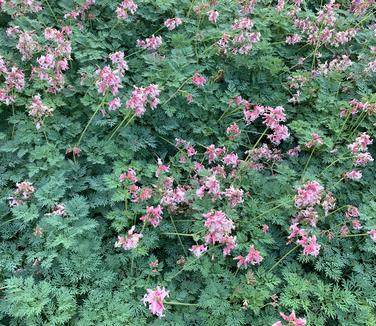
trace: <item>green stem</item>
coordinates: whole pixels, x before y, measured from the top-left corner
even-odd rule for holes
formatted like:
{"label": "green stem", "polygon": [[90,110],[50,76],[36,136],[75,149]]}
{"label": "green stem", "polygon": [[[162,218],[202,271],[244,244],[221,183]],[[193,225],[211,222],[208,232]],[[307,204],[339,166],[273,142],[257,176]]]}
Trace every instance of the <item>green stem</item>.
{"label": "green stem", "polygon": [[299,245],[298,245],[294,247],[283,256],[270,268],[268,272],[270,272],[284,260],[285,258],[299,247]]}
{"label": "green stem", "polygon": [[367,233],[363,233],[361,234],[352,234],[340,236],[343,238],[348,237],[354,237],[365,236],[369,236],[369,234]]}
{"label": "green stem", "polygon": [[250,152],[253,150],[254,150],[261,141],[262,139],[265,135],[268,129],[269,128],[265,128],[264,132],[262,133],[252,148],[253,149],[249,151],[249,152],[245,160],[246,161],[248,161],[252,153]]}
{"label": "green stem", "polygon": [[200,306],[197,304],[187,303],[172,301],[164,301],[165,304],[172,305],[188,306]]}
{"label": "green stem", "polygon": [[[121,122],[115,129],[111,135],[108,140],[111,140],[113,137],[122,126],[124,122],[125,122],[127,118],[129,118],[129,119],[126,124],[125,124],[124,128],[128,126],[131,121],[135,118],[135,114],[131,115],[131,117],[130,114],[126,114],[124,118]],[[129,117],[130,116],[130,119]]]}
{"label": "green stem", "polygon": [[51,6],[48,0],[45,0],[46,3],[48,7],[56,22],[57,24],[58,22],[57,18],[52,8],[51,7]]}
{"label": "green stem", "polygon": [[309,158],[306,163],[302,173],[301,180],[302,181],[303,181],[306,170],[307,169],[312,157],[315,150],[315,147],[313,147],[313,148],[309,157]]}
{"label": "green stem", "polygon": [[166,104],[175,97],[175,96],[181,89],[191,78],[192,77],[190,77],[186,79],[179,87],[169,98],[169,99],[162,103],[161,106],[165,105]]}
{"label": "green stem", "polygon": [[79,147],[80,144],[84,135],[86,132],[92,121],[96,115],[102,107],[105,102],[107,97],[106,94],[105,94],[102,100],[102,101],[98,107],[92,115],[85,127],[81,134],[79,139],[76,145],[76,147]]}

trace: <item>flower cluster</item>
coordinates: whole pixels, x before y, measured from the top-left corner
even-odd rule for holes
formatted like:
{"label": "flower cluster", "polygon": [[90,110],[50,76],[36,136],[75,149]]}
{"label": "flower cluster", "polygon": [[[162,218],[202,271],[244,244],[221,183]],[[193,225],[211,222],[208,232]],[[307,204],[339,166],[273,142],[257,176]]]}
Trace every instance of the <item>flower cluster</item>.
{"label": "flower cluster", "polygon": [[16,188],[14,195],[14,196],[8,198],[9,202],[9,205],[12,207],[20,205],[24,203],[31,198],[32,194],[36,191],[35,190],[31,182],[26,181],[22,181],[24,182],[16,183],[17,190]]}
{"label": "flower cluster", "polygon": [[180,18],[176,17],[177,18],[171,18],[167,19],[164,23],[164,26],[170,30],[173,30],[182,24],[182,20]]}
{"label": "flower cluster", "polygon": [[148,303],[150,312],[160,318],[164,316],[163,313],[165,308],[164,305],[164,301],[166,297],[169,297],[169,292],[165,288],[161,288],[158,286],[155,290],[149,289],[147,289],[147,293],[142,300],[145,305]]}
{"label": "flower cluster", "polygon": [[52,93],[56,93],[62,90],[65,83],[64,74],[69,68],[68,60],[71,60],[71,43],[68,38],[72,33],[71,27],[64,27],[60,30],[47,27],[44,31],[44,36],[45,40],[48,44],[44,47],[44,54],[37,58],[38,67],[32,67],[32,76],[36,75],[39,80],[47,82],[48,88],[48,92]]}
{"label": "flower cluster", "polygon": [[257,118],[262,117],[265,125],[273,131],[273,133],[267,136],[273,144],[278,145],[284,140],[289,137],[289,132],[287,127],[280,123],[286,121],[286,116],[284,112],[284,108],[280,106],[274,108],[267,106],[253,105],[248,101],[243,99],[241,96],[236,96],[235,101],[236,105],[243,106],[243,112],[245,123],[249,124],[255,121]]}
{"label": "flower cluster", "polygon": [[157,207],[149,206],[146,209],[146,214],[141,217],[140,220],[150,224],[154,227],[157,227],[160,223],[162,219],[162,215],[163,211],[161,206],[159,204]]}
{"label": "flower cluster", "polygon": [[[284,321],[288,322],[289,325],[298,326],[305,326],[306,324],[306,319],[302,318],[297,318],[294,311],[293,309],[290,315],[285,315],[284,313],[280,312],[280,316],[282,317]],[[283,325],[281,321],[278,321],[271,326],[281,326]]]}
{"label": "flower cluster", "polygon": [[120,5],[116,8],[116,14],[118,19],[124,20],[128,18],[129,11],[133,16],[137,10],[138,7],[136,3],[132,0],[123,0]]}
{"label": "flower cluster", "polygon": [[205,237],[205,244],[215,244],[217,243],[226,245],[223,251],[224,256],[228,255],[233,248],[237,247],[235,242],[236,238],[230,235],[232,231],[235,227],[233,221],[227,218],[225,214],[221,211],[214,210],[208,213],[203,214],[205,221],[204,225],[206,228],[208,233]]}
{"label": "flower cluster", "polygon": [[53,114],[53,109],[48,107],[42,103],[39,93],[32,98],[32,102],[29,108],[29,114],[32,118],[33,117],[36,128],[39,129],[43,126],[44,120],[45,117],[54,115]]}
{"label": "flower cluster", "polygon": [[150,50],[157,50],[162,44],[162,37],[160,36],[156,36],[152,35],[152,36],[143,40],[138,39],[137,42],[136,46],[139,48]]}
{"label": "flower cluster", "polygon": [[0,101],[8,105],[15,101],[14,90],[21,91],[25,86],[25,79],[23,71],[15,66],[9,69],[6,64],[5,60],[0,56],[0,77],[2,74],[5,78],[5,87],[0,88]]}
{"label": "flower cluster", "polygon": [[253,26],[253,22],[248,18],[243,18],[238,20],[237,20],[232,24],[231,28],[233,32],[231,34],[225,33],[223,34],[221,39],[217,43],[218,46],[221,52],[225,54],[229,52],[236,55],[237,54],[244,55],[249,53],[252,49],[254,44],[260,40],[260,32],[250,32]]}
{"label": "flower cluster", "polygon": [[192,82],[195,86],[199,87],[203,87],[206,83],[206,79],[205,77],[201,75],[196,71],[193,77],[192,78]]}
{"label": "flower cluster", "polygon": [[121,247],[125,250],[130,250],[136,248],[138,245],[139,240],[144,236],[140,233],[136,233],[134,232],[135,228],[135,226],[132,226],[128,233],[126,237],[122,236],[118,236],[118,240],[115,244],[115,247]]}
{"label": "flower cluster", "polygon": [[89,10],[91,6],[95,5],[95,0],[86,0],[85,3],[80,6],[79,5],[76,9],[65,14],[64,13],[64,18],[67,19],[71,19],[76,20],[80,17],[83,17],[88,10]]}
{"label": "flower cluster", "polygon": [[138,87],[134,86],[134,90],[132,91],[132,95],[130,99],[126,103],[126,107],[132,110],[137,117],[141,117],[145,114],[147,103],[153,111],[157,106],[159,102],[159,98],[160,92],[157,85],[153,84],[148,85],[150,86],[144,87]]}
{"label": "flower cluster", "polygon": [[298,188],[297,190],[297,194],[295,197],[295,206],[299,208],[310,206],[313,206],[319,203],[321,199],[323,189],[325,189],[316,181],[309,181],[303,186]]}
{"label": "flower cluster", "polygon": [[234,258],[234,260],[238,260],[237,266],[239,267],[243,267],[247,268],[249,264],[253,265],[257,265],[260,264],[263,259],[261,255],[260,256],[260,252],[254,249],[254,245],[251,245],[248,253],[245,257],[241,256],[241,255]]}

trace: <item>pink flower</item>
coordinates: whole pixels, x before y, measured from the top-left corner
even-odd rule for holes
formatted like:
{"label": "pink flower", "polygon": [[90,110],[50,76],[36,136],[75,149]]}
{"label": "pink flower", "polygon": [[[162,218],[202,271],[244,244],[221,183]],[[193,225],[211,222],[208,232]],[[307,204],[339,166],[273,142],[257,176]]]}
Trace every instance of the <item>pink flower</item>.
{"label": "pink flower", "polygon": [[225,190],[225,196],[229,201],[230,206],[233,207],[243,202],[243,190],[234,188],[232,185],[231,187]]}
{"label": "pink flower", "polygon": [[157,50],[162,44],[162,37],[160,36],[155,36],[153,35],[149,38],[144,39],[146,40],[137,40],[137,42],[136,46],[143,49],[153,50]]}
{"label": "pink flower", "polygon": [[210,212],[203,215],[206,220],[204,224],[208,231],[208,233],[205,238],[206,245],[207,244],[225,243],[225,236],[230,234],[235,227],[233,222],[229,219],[226,216],[222,211],[216,211],[214,210]]}
{"label": "pink flower", "polygon": [[320,247],[321,247],[317,242],[316,236],[306,237],[308,236],[303,236],[302,239],[297,241],[297,244],[299,244],[303,246],[303,254],[306,255],[311,255],[316,257],[319,253]]}
{"label": "pink flower", "polygon": [[236,237],[227,235],[224,238],[223,244],[225,244],[225,246],[223,250],[223,256],[225,256],[229,255],[232,250],[237,247],[236,241]]}
{"label": "pink flower", "polygon": [[362,229],[362,225],[360,223],[358,219],[354,219],[353,221],[352,219],[352,225],[355,230],[359,230]]}
{"label": "pink flower", "polygon": [[353,162],[354,162],[354,165],[359,166],[364,166],[368,164],[369,162],[373,162],[374,160],[370,153],[366,152],[364,153],[358,153],[356,154]]}
{"label": "pink flower", "polygon": [[9,89],[15,88],[18,90],[22,90],[25,86],[24,74],[22,70],[17,68],[18,67],[12,67],[11,70],[6,72],[6,78],[5,83]]}
{"label": "pink flower", "polygon": [[350,179],[356,181],[360,180],[362,178],[362,174],[361,171],[355,170],[353,170],[349,172],[346,172],[344,176],[346,179]]}
{"label": "pink flower", "polygon": [[133,0],[123,0],[121,4],[118,6],[116,10],[117,18],[122,19],[124,20],[128,18],[128,12],[129,12],[133,15],[136,11],[138,6],[134,2]]}
{"label": "pink flower", "polygon": [[219,12],[215,10],[212,10],[207,13],[208,15],[208,17],[209,21],[213,23],[214,25],[217,21],[217,19],[219,15]]}
{"label": "pink flower", "polygon": [[202,76],[197,72],[195,72],[194,76],[192,78],[192,83],[198,87],[202,87],[204,86],[206,82],[206,78],[203,76]]}
{"label": "pink flower", "polygon": [[40,129],[43,125],[44,118],[48,116],[52,116],[54,111],[53,109],[48,107],[42,103],[39,93],[38,95],[33,96],[31,105],[29,108],[29,115],[34,118],[35,125],[37,129]]}
{"label": "pink flower", "polygon": [[360,214],[358,208],[353,206],[349,206],[346,212],[345,211],[345,215],[348,219],[352,219],[351,218],[360,216]]}
{"label": "pink flower", "polygon": [[108,103],[109,111],[114,111],[121,107],[121,102],[120,98],[117,97],[113,99],[109,102],[109,105]]}
{"label": "pink flower", "polygon": [[373,241],[376,242],[376,230],[371,230],[367,232],[370,236]]}
{"label": "pink flower", "polygon": [[[290,315],[285,315],[284,313],[280,312],[280,314],[284,321],[285,321],[292,324],[294,326],[305,326],[306,324],[306,320],[302,318],[297,318],[293,309]],[[275,323],[278,325],[282,325],[282,322],[281,324]]]}
{"label": "pink flower", "polygon": [[118,235],[118,240],[115,244],[115,247],[121,247],[125,250],[130,250],[136,248],[138,245],[139,240],[144,236],[142,234],[134,233],[135,227],[136,226],[132,226],[128,233],[127,237],[119,236]]}
{"label": "pink flower", "polygon": [[203,245],[192,245],[192,247],[188,250],[191,251],[196,257],[200,257],[203,253],[207,251],[207,246]]}
{"label": "pink flower", "polygon": [[105,94],[107,90],[110,90],[114,96],[118,93],[119,89],[122,88],[121,81],[120,77],[112,71],[110,67],[106,66],[102,69],[97,69],[96,73],[99,77],[99,79],[96,83],[97,89],[98,87],[98,92],[103,95]]}
{"label": "pink flower", "polygon": [[252,245],[251,244],[250,249],[246,257],[240,256],[235,257],[234,260],[238,260],[238,267],[244,266],[246,268],[249,264],[253,265],[257,265],[260,264],[263,259],[263,258],[260,254],[260,252],[254,249],[254,245]]}
{"label": "pink flower", "polygon": [[132,95],[130,99],[126,103],[127,108],[133,110],[136,116],[139,117],[143,116],[146,111],[147,104],[149,104],[152,110],[156,108],[159,102],[159,98],[160,92],[157,85],[151,84],[145,88],[141,87],[134,86],[134,90],[132,91]]}
{"label": "pink flower", "polygon": [[160,205],[156,206],[158,207],[148,206],[146,210],[146,214],[141,217],[140,220],[146,222],[144,223],[149,223],[154,226],[152,227],[157,227],[160,223],[162,219],[162,212],[163,214],[162,208]]}
{"label": "pink flower", "polygon": [[209,163],[210,163],[216,159],[218,157],[224,154],[225,150],[225,148],[216,148],[215,145],[211,144],[207,149],[205,153],[208,157],[208,159]]}
{"label": "pink flower", "polygon": [[129,168],[127,172],[123,173],[119,176],[119,181],[121,182],[125,182],[123,181],[128,180],[132,183],[136,183],[138,180],[136,176],[136,172],[131,168]]}
{"label": "pink flower", "polygon": [[229,126],[226,130],[227,135],[229,136],[230,140],[234,140],[235,138],[236,137],[240,135],[240,130],[238,125],[237,125],[235,121],[234,123]]}
{"label": "pink flower", "polygon": [[307,182],[304,186],[297,189],[297,193],[298,193],[295,197],[295,206],[299,208],[309,206],[313,206],[320,202],[321,196],[321,192],[323,191],[323,187],[316,181],[309,181],[311,182]]}
{"label": "pink flower", "polygon": [[164,298],[169,297],[169,293],[165,288],[161,288],[158,286],[155,290],[149,289],[147,289],[147,293],[144,297],[142,301],[143,301],[144,305],[149,304],[149,310],[150,310],[152,314],[156,315],[160,318],[164,316],[163,313],[165,308],[164,305]]}
{"label": "pink flower", "polygon": [[239,161],[238,157],[236,153],[229,153],[231,154],[227,154],[223,159],[223,163],[227,165],[233,165],[231,166],[236,167],[239,163]]}
{"label": "pink flower", "polygon": [[53,55],[51,54],[46,54],[45,56],[43,55],[37,59],[37,61],[41,68],[46,69],[53,68],[55,65],[55,59]]}
{"label": "pink flower", "polygon": [[308,142],[304,145],[308,148],[314,147],[315,146],[322,145],[323,143],[323,142],[320,136],[316,133],[312,133],[311,137],[313,138]]}
{"label": "pink flower", "polygon": [[293,35],[287,37],[286,39],[286,43],[292,45],[300,42],[301,40],[301,36],[297,34],[293,34]]}
{"label": "pink flower", "polygon": [[127,62],[124,59],[124,52],[119,51],[109,55],[109,57],[112,63],[116,65],[120,75],[123,75],[125,71],[129,70]]}
{"label": "pink flower", "polygon": [[187,156],[190,157],[191,157],[197,154],[197,152],[194,148],[193,146],[189,146],[187,150]]}
{"label": "pink flower", "polygon": [[188,94],[186,97],[187,104],[191,104],[193,100],[193,98],[192,94]]}
{"label": "pink flower", "polygon": [[288,156],[293,157],[297,157],[299,154],[301,150],[300,146],[297,146],[293,148],[288,150],[287,153]]}
{"label": "pink flower", "polygon": [[169,18],[171,19],[167,19],[164,23],[164,26],[168,28],[169,30],[173,30],[177,27],[182,24],[182,20],[179,18]]}
{"label": "pink flower", "polygon": [[155,175],[158,179],[160,175],[163,172],[169,172],[169,168],[170,169],[168,165],[164,165],[160,159],[158,157],[158,161],[157,165],[158,163],[157,169],[155,173]]}

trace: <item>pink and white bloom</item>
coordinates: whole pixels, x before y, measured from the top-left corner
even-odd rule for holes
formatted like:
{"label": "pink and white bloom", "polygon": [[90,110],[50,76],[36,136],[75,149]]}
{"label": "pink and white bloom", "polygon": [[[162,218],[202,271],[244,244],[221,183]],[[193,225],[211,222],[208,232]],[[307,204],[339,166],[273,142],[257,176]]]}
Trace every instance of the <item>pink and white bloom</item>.
{"label": "pink and white bloom", "polygon": [[147,293],[144,297],[142,301],[143,301],[144,305],[149,304],[149,309],[151,313],[159,317],[160,318],[164,316],[163,313],[165,308],[164,305],[164,301],[166,297],[169,297],[169,292],[165,288],[161,288],[158,286],[157,288],[153,290],[151,289],[147,289]]}
{"label": "pink and white bloom", "polygon": [[115,244],[115,247],[121,247],[125,250],[130,250],[136,248],[138,245],[139,240],[144,236],[140,233],[136,233],[134,232],[135,228],[135,226],[132,226],[130,230],[129,229],[128,234],[126,237],[120,236],[118,236],[118,240]]}
{"label": "pink and white bloom", "polygon": [[168,19],[164,22],[164,26],[170,30],[173,30],[182,24],[182,20],[181,19],[176,17],[177,18],[172,18]]}
{"label": "pink and white bloom", "polygon": [[348,179],[356,181],[360,180],[362,177],[362,172],[357,170],[351,170],[353,171],[346,172],[344,176],[345,179]]}
{"label": "pink and white bloom", "polygon": [[156,50],[161,46],[163,41],[161,36],[155,36],[153,35],[149,38],[144,39],[146,40],[142,40],[138,39],[137,42],[136,46],[139,48],[150,50]]}
{"label": "pink and white bloom", "polygon": [[263,258],[260,254],[260,252],[254,249],[254,245],[252,245],[251,244],[250,249],[246,257],[241,256],[241,255],[234,258],[234,260],[238,260],[237,266],[240,267],[242,266],[246,268],[249,264],[253,265],[257,265],[260,264],[263,259]]}
{"label": "pink and white bloom", "polygon": [[303,246],[303,254],[306,255],[318,256],[321,245],[317,244],[317,240],[315,235],[311,236],[312,237],[303,236],[302,239],[297,241],[297,244],[299,244]]}
{"label": "pink and white bloom", "polygon": [[200,257],[203,253],[207,251],[207,246],[205,245],[192,245],[192,247],[188,250],[191,251],[196,257]]}
{"label": "pink and white bloom", "polygon": [[219,12],[215,10],[212,10],[207,13],[209,21],[214,24],[216,23],[219,16]]}
{"label": "pink and white bloom", "polygon": [[316,181],[309,181],[303,186],[298,188],[297,190],[297,194],[295,197],[295,206],[299,208],[303,207],[312,206],[318,204],[320,200],[322,195],[323,187]]}
{"label": "pink and white bloom", "polygon": [[199,72],[195,72],[194,76],[192,78],[192,82],[195,86],[199,87],[203,87],[204,86],[206,82],[206,78],[198,73]]}
{"label": "pink and white bloom", "polygon": [[162,215],[163,211],[161,206],[160,205],[156,206],[158,207],[148,206],[146,210],[146,214],[141,217],[140,220],[150,224],[155,228],[156,227],[159,225],[162,219]]}
{"label": "pink and white bloom", "polygon": [[371,230],[367,232],[370,236],[373,241],[376,242],[376,230],[374,229],[375,230]]}

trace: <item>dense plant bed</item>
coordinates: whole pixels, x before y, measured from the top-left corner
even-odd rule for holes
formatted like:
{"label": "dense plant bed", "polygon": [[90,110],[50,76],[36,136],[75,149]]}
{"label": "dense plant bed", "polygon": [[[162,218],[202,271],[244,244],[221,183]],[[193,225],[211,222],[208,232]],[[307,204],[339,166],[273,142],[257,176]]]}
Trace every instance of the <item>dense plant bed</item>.
{"label": "dense plant bed", "polygon": [[250,325],[254,326],[309,325],[376,325],[376,224],[375,141],[376,8],[373,0],[334,1],[300,0],[121,0],[54,1],[0,0],[0,242],[0,325]]}

